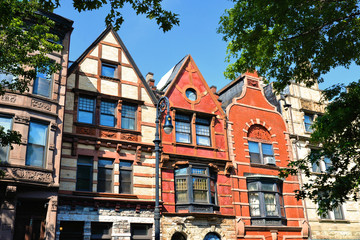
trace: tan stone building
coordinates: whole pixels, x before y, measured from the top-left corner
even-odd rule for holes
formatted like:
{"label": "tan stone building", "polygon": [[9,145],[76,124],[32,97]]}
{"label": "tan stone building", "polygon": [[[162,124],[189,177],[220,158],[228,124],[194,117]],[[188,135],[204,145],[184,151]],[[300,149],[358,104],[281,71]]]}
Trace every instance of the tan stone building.
{"label": "tan stone building", "polygon": [[107,28],[93,43],[73,64],[69,69],[66,93],[65,118],[62,151],[59,198],[57,239],[152,239],[153,214],[155,195],[155,158],[153,154],[154,146],[153,141],[155,133],[155,118],[156,110],[154,106],[155,97],[117,33],[111,28]]}
{"label": "tan stone building", "polygon": [[[0,184],[2,204],[0,210],[0,240],[21,239],[54,239],[56,222],[57,198],[59,183],[61,144],[65,98],[65,92],[68,64],[69,44],[73,21],[64,18],[52,13],[42,13],[57,23],[52,32],[58,35],[63,46],[62,51],[49,54],[50,58],[62,65],[62,70],[50,76],[38,73],[34,82],[30,83],[30,90],[23,94],[8,92],[0,98],[0,125],[7,129],[17,130],[22,134],[21,145],[14,145],[13,151],[8,147],[0,147],[1,169],[5,171],[5,177],[0,180]],[[12,77],[3,73],[1,77]]]}
{"label": "tan stone building", "polygon": [[[325,111],[325,105],[320,103],[321,93],[317,84],[310,88],[297,84],[293,83],[285,89],[283,93],[286,105],[284,109],[284,103],[282,100],[280,105],[282,114],[286,121],[288,126],[292,141],[294,159],[304,159],[310,153],[311,149],[319,146],[312,146],[309,142],[311,131],[312,133],[311,125],[314,120]],[[360,209],[358,203],[351,201],[347,202],[337,209],[328,212],[327,216],[320,217],[317,213],[317,206],[310,200],[304,201],[306,209],[306,216],[310,226],[310,235],[311,239],[360,239]],[[319,174],[327,169],[332,164],[327,158],[317,164],[310,166],[314,175]],[[306,183],[306,177],[302,174],[302,181]]]}

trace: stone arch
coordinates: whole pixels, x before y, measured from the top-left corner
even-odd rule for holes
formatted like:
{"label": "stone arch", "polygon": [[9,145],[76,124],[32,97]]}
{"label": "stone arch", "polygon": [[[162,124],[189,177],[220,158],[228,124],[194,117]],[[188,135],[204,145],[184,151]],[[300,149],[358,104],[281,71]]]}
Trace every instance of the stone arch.
{"label": "stone arch", "polygon": [[187,240],[187,238],[186,234],[185,234],[181,232],[176,232],[171,236],[171,240]]}
{"label": "stone arch", "polygon": [[214,233],[218,235],[221,240],[224,239],[225,239],[225,234],[220,228],[216,228],[213,224],[211,227],[212,228],[207,228],[203,230],[201,236],[203,237],[200,239],[205,239],[206,235],[210,233]]}
{"label": "stone arch", "polygon": [[214,232],[210,232],[206,234],[204,238],[204,240],[221,240],[221,237],[218,233]]}
{"label": "stone arch", "polygon": [[259,124],[254,124],[248,129],[247,136],[249,138],[264,140],[266,140],[270,141],[271,139],[271,135],[269,131],[263,126]]}
{"label": "stone arch", "polygon": [[[172,228],[171,229],[166,235],[168,237],[164,238],[167,239],[172,240],[173,235],[177,233],[179,233],[185,236],[187,240],[193,239],[192,236],[191,232],[186,227],[184,224],[178,224]],[[180,219],[174,219],[175,221]]]}

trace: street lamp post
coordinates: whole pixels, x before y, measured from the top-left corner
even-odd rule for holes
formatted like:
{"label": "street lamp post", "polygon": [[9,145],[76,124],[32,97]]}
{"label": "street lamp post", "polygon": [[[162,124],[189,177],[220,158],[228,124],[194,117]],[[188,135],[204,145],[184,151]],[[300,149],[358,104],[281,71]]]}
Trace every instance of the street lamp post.
{"label": "street lamp post", "polygon": [[156,161],[155,172],[156,170],[155,181],[155,192],[155,207],[154,211],[155,233],[155,240],[160,240],[160,219],[159,198],[159,169],[160,153],[161,155],[160,148],[160,134],[159,121],[162,114],[166,110],[167,110],[167,114],[165,118],[165,122],[163,127],[164,131],[166,134],[170,134],[173,128],[169,108],[169,100],[166,96],[162,96],[159,100],[157,104],[156,115],[156,122],[155,120],[156,125],[155,140],[153,141],[155,145]]}

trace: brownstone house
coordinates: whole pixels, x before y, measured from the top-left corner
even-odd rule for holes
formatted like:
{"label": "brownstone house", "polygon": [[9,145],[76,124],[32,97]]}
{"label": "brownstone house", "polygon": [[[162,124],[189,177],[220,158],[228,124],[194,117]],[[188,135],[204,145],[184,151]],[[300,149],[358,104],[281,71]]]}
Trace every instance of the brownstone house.
{"label": "brownstone house", "polygon": [[226,240],[235,239],[235,220],[231,188],[230,174],[232,170],[232,165],[228,155],[228,149],[225,114],[216,94],[216,88],[210,89],[191,56],[187,55],[168,72],[159,82],[157,86],[162,95],[168,97],[174,129],[170,134],[161,133],[163,152],[161,160],[161,180],[163,205],[161,222],[162,240],[168,240]]}
{"label": "brownstone house", "polygon": [[61,165],[59,198],[57,239],[152,239],[154,218],[153,214],[155,194],[155,159],[153,155],[154,147],[153,141],[155,133],[155,112],[154,101],[155,97],[117,33],[110,27],[102,32],[99,36],[71,66],[68,72]]}
{"label": "brownstone house", "polygon": [[[69,53],[69,44],[73,21],[52,13],[41,13],[55,22],[55,26],[51,31],[59,36],[63,48],[61,52],[54,52],[47,56],[62,66],[62,70],[50,76],[39,72],[35,80],[29,86],[30,90],[22,94],[15,92],[6,92],[0,99],[0,125],[7,129],[17,130],[22,134],[21,145],[14,145],[13,151],[8,147],[0,147],[0,167],[5,173],[5,177],[0,179],[0,196],[2,204],[0,210],[0,240],[25,239],[37,240],[42,239],[55,239],[55,232],[60,168],[60,160],[66,85]],[[12,78],[12,76],[2,73],[1,77]]]}

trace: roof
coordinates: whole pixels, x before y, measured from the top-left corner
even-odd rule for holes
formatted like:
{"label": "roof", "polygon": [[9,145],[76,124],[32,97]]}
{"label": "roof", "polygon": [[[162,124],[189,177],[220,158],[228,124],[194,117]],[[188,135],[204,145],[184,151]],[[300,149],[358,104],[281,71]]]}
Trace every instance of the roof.
{"label": "roof", "polygon": [[119,36],[116,31],[113,30],[112,26],[108,26],[98,37],[83,53],[69,68],[68,72],[68,76],[73,73],[73,72],[84,59],[91,50],[97,45],[98,45],[101,40],[110,32],[112,32],[122,48],[130,63],[133,67],[136,73],[139,77],[151,98],[154,104],[157,102],[157,99],[138,68],[129,52],[123,42]]}
{"label": "roof", "polygon": [[188,55],[187,55],[183,58],[173,67],[161,78],[157,85],[157,89],[161,91],[166,91],[170,84],[175,78],[178,74],[179,71],[181,70],[182,66],[188,57],[190,57],[189,53]]}

